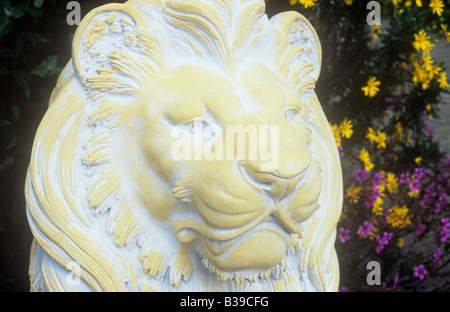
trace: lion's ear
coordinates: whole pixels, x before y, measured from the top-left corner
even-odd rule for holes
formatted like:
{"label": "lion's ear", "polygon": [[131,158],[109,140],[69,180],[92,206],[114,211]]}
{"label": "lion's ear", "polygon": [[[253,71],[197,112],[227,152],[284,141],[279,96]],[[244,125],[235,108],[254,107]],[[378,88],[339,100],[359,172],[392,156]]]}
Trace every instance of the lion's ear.
{"label": "lion's ear", "polygon": [[[72,47],[72,58],[75,70],[80,77],[84,85],[93,89],[108,90],[119,84],[121,80],[111,74],[119,72],[131,77],[144,74],[146,69],[151,68],[143,68],[139,62],[150,63],[149,59],[158,59],[159,51],[157,36],[145,30],[148,25],[145,15],[139,10],[127,4],[107,4],[91,11],[80,24],[75,34]],[[104,80],[106,73],[110,81]]]}
{"label": "lion's ear", "polygon": [[316,32],[313,27],[305,17],[294,11],[281,13],[271,18],[271,22],[274,26],[277,33],[277,38],[275,42],[275,47],[276,55],[274,56],[282,72],[288,75],[292,75],[292,68],[308,64],[308,75],[317,81],[320,73],[321,66],[322,52],[320,42]]}

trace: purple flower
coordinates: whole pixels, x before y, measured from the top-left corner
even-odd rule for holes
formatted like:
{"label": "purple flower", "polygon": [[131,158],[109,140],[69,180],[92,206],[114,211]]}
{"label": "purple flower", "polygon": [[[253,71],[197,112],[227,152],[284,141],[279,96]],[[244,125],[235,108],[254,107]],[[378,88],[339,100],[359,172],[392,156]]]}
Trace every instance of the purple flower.
{"label": "purple flower", "polygon": [[420,187],[420,182],[418,178],[415,178],[417,179],[411,181],[410,190],[414,192],[416,192]]}
{"label": "purple flower", "polygon": [[424,195],[420,202],[422,207],[425,207],[426,204],[429,200],[429,196],[428,194],[424,194]]}
{"label": "purple flower", "polygon": [[426,131],[425,135],[427,138],[431,138],[433,134],[433,131],[430,126],[430,122],[428,120],[426,123]]}
{"label": "purple flower", "polygon": [[358,228],[358,232],[361,237],[365,237],[369,235],[371,232],[372,227],[373,229],[373,224],[368,222],[369,221],[365,221],[363,225]]}
{"label": "purple flower", "polygon": [[442,242],[446,242],[449,237],[450,239],[450,232],[448,232],[448,230],[446,231],[442,231],[440,234],[440,241]]}
{"label": "purple flower", "polygon": [[348,240],[350,239],[350,234],[349,236],[350,231],[351,230],[347,229],[341,227],[339,231],[340,232],[339,236],[338,236],[341,242],[344,243]]}
{"label": "purple flower", "polygon": [[381,252],[385,245],[386,247],[393,236],[393,233],[384,232],[382,237],[380,238],[377,234],[376,240],[378,243],[378,244],[375,249],[378,255]]}
{"label": "purple flower", "polygon": [[372,193],[364,203],[364,205],[368,208],[372,207],[372,206],[379,197],[381,197],[381,193],[379,188],[374,186],[372,188]]}
{"label": "purple flower", "polygon": [[382,250],[384,247],[384,245],[382,245],[378,244],[375,248],[376,253],[379,254]]}
{"label": "purple flower", "polygon": [[380,172],[376,172],[372,180],[372,187],[375,188],[378,186],[379,186],[382,181],[382,174]]}
{"label": "purple flower", "polygon": [[438,248],[436,252],[433,255],[433,263],[436,263],[440,258],[441,252],[441,248]]}
{"label": "purple flower", "polygon": [[418,179],[419,179],[424,176],[424,172],[423,168],[415,168],[414,176]]}
{"label": "purple flower", "polygon": [[434,212],[436,213],[434,214],[439,214],[440,210],[441,212],[441,207],[440,203],[436,203]]}
{"label": "purple flower", "polygon": [[343,157],[344,155],[343,149],[342,146],[339,146],[338,149],[340,157]]}
{"label": "purple flower", "polygon": [[421,223],[416,227],[415,235],[418,236],[423,233],[424,229],[425,231],[426,225]]}
{"label": "purple flower", "polygon": [[420,281],[421,279],[422,281],[427,273],[427,271],[422,264],[421,265],[414,267],[414,276],[419,277]]}
{"label": "purple flower", "polygon": [[441,221],[443,227],[448,229],[449,227],[450,229],[450,218],[443,218]]}
{"label": "purple flower", "polygon": [[401,174],[399,181],[400,184],[406,184],[410,182],[410,174],[408,173],[403,173],[405,174]]}
{"label": "purple flower", "polygon": [[444,158],[443,159],[443,163],[446,165],[450,165],[450,159],[448,154],[445,154]]}
{"label": "purple flower", "polygon": [[339,292],[347,292],[347,288],[344,286],[342,286],[342,288],[337,291]]}
{"label": "purple flower", "polygon": [[357,172],[354,177],[357,181],[361,183],[362,182],[366,180],[367,178],[367,170],[365,169],[358,168]]}
{"label": "purple flower", "polygon": [[439,235],[440,241],[442,242],[446,242],[449,237],[450,239],[450,218],[444,218],[441,220],[442,226],[442,230]]}
{"label": "purple flower", "polygon": [[441,203],[445,206],[447,204],[448,198],[447,194],[445,193],[444,193],[440,195],[439,198],[440,203]]}
{"label": "purple flower", "polygon": [[399,273],[397,273],[394,279],[393,289],[395,290],[399,279]]}
{"label": "purple flower", "polygon": [[392,239],[393,235],[393,233],[384,232],[383,236],[380,240],[380,243],[384,245],[387,245],[390,240]]}

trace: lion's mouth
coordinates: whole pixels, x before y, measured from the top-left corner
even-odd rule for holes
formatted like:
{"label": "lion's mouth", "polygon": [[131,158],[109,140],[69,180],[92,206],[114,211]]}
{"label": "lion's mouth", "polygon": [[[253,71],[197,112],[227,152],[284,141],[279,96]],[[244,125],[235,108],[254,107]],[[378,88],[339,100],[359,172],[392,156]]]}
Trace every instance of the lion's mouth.
{"label": "lion's mouth", "polygon": [[237,228],[213,228],[207,225],[201,220],[192,216],[188,218],[176,218],[173,223],[177,238],[183,243],[189,243],[203,236],[210,245],[219,253],[230,247],[239,240],[248,235],[257,231],[272,231],[285,239],[289,240],[291,234],[287,231],[284,228],[271,212],[268,214],[263,214],[258,217],[247,225]]}
{"label": "lion's mouth", "polygon": [[[195,240],[194,245],[199,255],[203,266],[211,273],[216,273],[219,279],[225,280],[229,278],[249,279],[254,282],[256,280],[266,280],[270,277],[279,278],[285,269],[285,257],[281,256],[276,262],[274,262],[264,269],[253,268],[248,263],[238,270],[240,273],[236,275],[223,268],[217,264],[218,259],[226,259],[236,251],[234,250],[247,240],[264,240],[264,236],[278,237],[279,244],[285,245],[286,251],[282,252],[285,255],[292,242],[292,234],[287,231],[272,213],[261,220],[244,229],[211,229],[210,232],[203,234],[189,226],[182,227],[176,232],[179,240],[183,241],[184,239]],[[262,248],[269,250],[274,246],[262,242]],[[244,256],[247,258],[252,258],[251,251],[247,251],[251,254]],[[178,226],[183,225],[183,221],[179,220]],[[187,220],[186,222],[191,223]]]}
{"label": "lion's mouth", "polygon": [[249,236],[255,234],[256,232],[267,231],[275,233],[281,237],[288,245],[290,241],[291,236],[292,235],[285,230],[274,216],[275,215],[271,214],[260,222],[255,225],[243,234],[238,234],[234,237],[230,239],[226,240],[217,240],[206,238],[206,242],[211,250],[216,254],[221,254],[225,253],[228,249],[232,248],[235,244]]}

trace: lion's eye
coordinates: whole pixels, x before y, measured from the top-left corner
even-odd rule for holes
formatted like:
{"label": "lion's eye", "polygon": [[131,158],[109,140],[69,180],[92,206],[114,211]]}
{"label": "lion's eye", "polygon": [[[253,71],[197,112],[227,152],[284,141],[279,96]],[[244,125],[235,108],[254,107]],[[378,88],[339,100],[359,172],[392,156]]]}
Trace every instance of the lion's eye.
{"label": "lion's eye", "polygon": [[190,123],[189,124],[189,128],[192,134],[201,134],[203,130],[205,122],[201,120],[196,120]]}
{"label": "lion's eye", "polygon": [[293,109],[292,109],[285,111],[285,118],[289,121],[293,121],[296,116],[298,113],[298,111]]}
{"label": "lion's eye", "polygon": [[204,142],[202,143],[206,143],[215,138],[216,134],[215,128],[211,126],[207,121],[198,119],[200,120],[195,120],[186,124],[187,128],[189,131],[189,133],[194,140],[199,140]]}

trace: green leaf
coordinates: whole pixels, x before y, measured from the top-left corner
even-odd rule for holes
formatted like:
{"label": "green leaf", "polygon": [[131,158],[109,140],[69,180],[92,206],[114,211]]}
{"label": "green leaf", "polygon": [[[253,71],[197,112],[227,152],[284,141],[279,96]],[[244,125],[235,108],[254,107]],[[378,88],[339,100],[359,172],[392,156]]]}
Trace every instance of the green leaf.
{"label": "green leaf", "polygon": [[49,57],[31,71],[32,74],[41,77],[46,77],[48,73],[52,74],[58,71],[57,64],[58,58],[57,54]]}
{"label": "green leaf", "polygon": [[6,16],[1,16],[0,19],[0,38],[1,38],[8,34],[11,29],[12,29],[14,22],[15,21],[11,20]]}
{"label": "green leaf", "polygon": [[27,10],[27,11],[33,18],[33,23],[36,23],[43,15],[43,11],[39,9],[34,8],[31,6],[29,6]]}
{"label": "green leaf", "polygon": [[42,5],[44,1],[45,0],[34,0],[34,6],[38,8],[40,8]]}
{"label": "green leaf", "polygon": [[20,1],[16,7],[14,7],[13,12],[13,17],[17,19],[18,18],[22,17],[26,12],[28,8],[29,4],[29,0],[22,0],[24,1]]}

